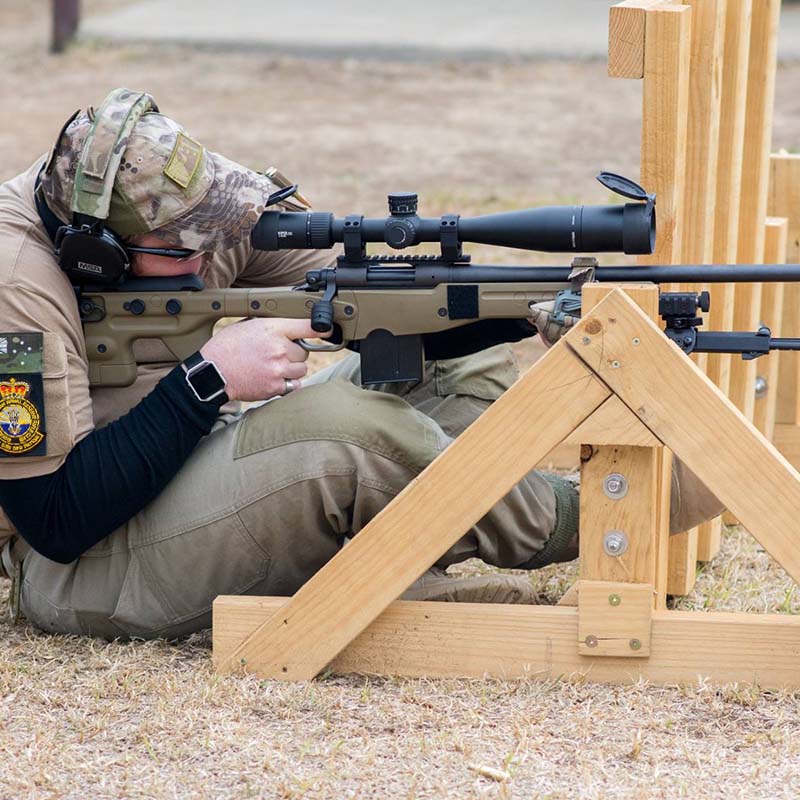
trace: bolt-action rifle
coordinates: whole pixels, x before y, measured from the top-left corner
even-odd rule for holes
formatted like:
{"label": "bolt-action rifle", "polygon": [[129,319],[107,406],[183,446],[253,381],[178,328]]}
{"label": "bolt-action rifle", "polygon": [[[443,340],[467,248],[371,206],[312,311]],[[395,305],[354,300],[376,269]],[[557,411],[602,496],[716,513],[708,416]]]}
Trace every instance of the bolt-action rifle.
{"label": "bolt-action rifle", "polygon": [[[197,276],[131,279],[111,289],[86,286],[75,287],[86,339],[91,384],[124,387],[137,378],[133,344],[138,339],[161,339],[178,362],[198,349],[211,337],[216,321],[228,317],[310,318],[313,330],[333,335],[322,344],[300,341],[307,350],[338,350],[346,346],[360,353],[363,384],[421,380],[424,359],[456,357],[502,341],[517,341],[536,332],[528,320],[535,304],[554,300],[554,318],[580,314],[580,286],[588,279],[604,282],[698,283],[800,281],[800,265],[761,265],[598,267],[594,258],[576,258],[571,267],[473,265],[461,248],[466,241],[547,252],[648,254],[653,252],[656,232],[655,197],[633,182],[609,173],[600,173],[602,184],[635,202],[600,206],[555,206],[465,218],[455,215],[424,219],[417,214],[417,195],[406,193],[389,195],[389,217],[372,220],[356,214],[337,219],[332,213],[265,211],[250,235],[253,246],[260,250],[344,248],[335,267],[310,271],[299,287],[207,290]],[[708,311],[709,293],[662,293],[659,311],[666,324],[665,334],[686,352],[729,352],[751,359],[775,349],[800,349],[800,339],[777,339],[766,326],[755,332],[701,332],[698,310]],[[366,244],[380,241],[399,251],[428,241],[440,244],[439,255],[367,255]]]}

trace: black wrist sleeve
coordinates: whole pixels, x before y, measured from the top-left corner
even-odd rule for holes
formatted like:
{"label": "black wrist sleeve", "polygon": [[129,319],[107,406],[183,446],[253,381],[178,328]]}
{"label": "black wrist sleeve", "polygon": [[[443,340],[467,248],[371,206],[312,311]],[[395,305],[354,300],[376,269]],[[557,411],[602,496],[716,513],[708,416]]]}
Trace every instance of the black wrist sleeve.
{"label": "black wrist sleeve", "polygon": [[0,480],[0,505],[21,536],[41,555],[58,562],[69,563],[130,519],[157,496],[178,471],[201,438],[209,432],[218,415],[219,405],[198,401],[186,383],[183,368],[179,365],[160,381],[154,390],[126,415],[103,428],[93,431],[74,447],[61,467],[50,475],[14,480]]}

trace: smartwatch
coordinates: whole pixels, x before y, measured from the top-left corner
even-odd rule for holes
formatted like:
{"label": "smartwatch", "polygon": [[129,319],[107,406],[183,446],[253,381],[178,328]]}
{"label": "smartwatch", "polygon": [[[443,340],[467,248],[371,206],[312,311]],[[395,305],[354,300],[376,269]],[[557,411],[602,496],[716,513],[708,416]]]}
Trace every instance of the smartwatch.
{"label": "smartwatch", "polygon": [[199,351],[190,356],[182,362],[186,381],[196,398],[202,402],[213,403],[221,407],[229,399],[225,391],[226,382],[222,374],[214,362],[205,360]]}

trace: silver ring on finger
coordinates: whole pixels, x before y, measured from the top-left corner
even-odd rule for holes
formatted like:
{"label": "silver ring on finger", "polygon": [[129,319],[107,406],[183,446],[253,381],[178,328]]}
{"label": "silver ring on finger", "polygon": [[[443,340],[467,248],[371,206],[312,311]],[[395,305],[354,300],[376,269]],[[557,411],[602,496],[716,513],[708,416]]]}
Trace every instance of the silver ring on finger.
{"label": "silver ring on finger", "polygon": [[285,388],[283,394],[284,396],[299,388],[300,382],[292,379],[288,379],[284,379]]}

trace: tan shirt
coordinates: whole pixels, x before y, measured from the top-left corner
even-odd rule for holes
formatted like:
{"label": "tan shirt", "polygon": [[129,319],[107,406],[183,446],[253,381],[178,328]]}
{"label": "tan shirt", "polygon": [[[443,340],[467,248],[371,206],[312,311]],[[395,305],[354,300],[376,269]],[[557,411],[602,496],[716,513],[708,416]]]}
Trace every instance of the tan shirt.
{"label": "tan shirt", "polygon": [[[165,357],[161,348],[149,341],[137,349],[137,361],[148,362],[140,365],[138,379],[131,387],[90,389],[82,327],[73,290],[67,277],[60,269],[53,254],[53,246],[39,218],[34,201],[35,180],[44,160],[40,160],[25,172],[0,186],[0,332],[39,331],[43,333],[43,381],[46,423],[47,455],[32,457],[20,455],[0,457],[0,480],[22,478],[52,473],[59,468],[74,445],[97,427],[102,427],[134,407],[174,365],[159,360]],[[295,284],[303,280],[305,272],[332,263],[329,251],[287,251],[276,253],[253,251],[248,239],[236,247],[215,255],[206,266],[201,276],[209,288],[225,288],[233,286],[282,286]],[[12,527],[0,508],[0,548],[12,532]]]}

